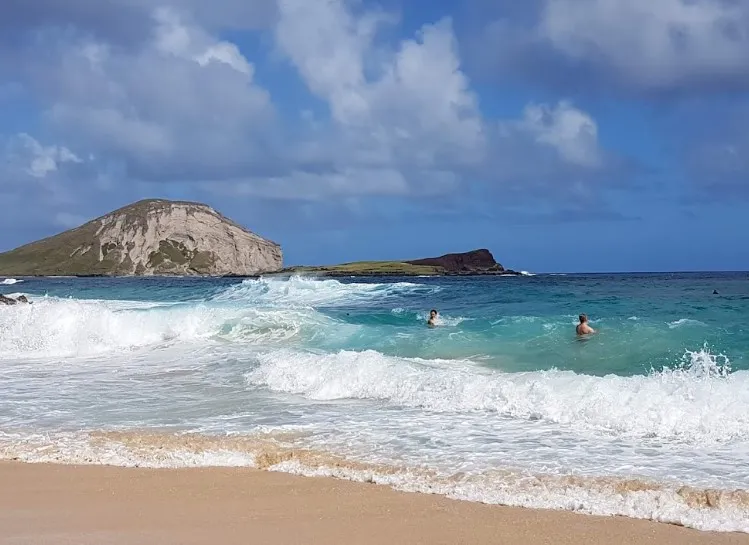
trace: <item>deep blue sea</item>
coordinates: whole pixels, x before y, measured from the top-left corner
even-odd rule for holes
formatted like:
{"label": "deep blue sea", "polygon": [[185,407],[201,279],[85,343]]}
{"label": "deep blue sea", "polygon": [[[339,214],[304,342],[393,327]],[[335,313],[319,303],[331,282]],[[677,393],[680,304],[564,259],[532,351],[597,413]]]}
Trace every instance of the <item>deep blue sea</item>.
{"label": "deep blue sea", "polygon": [[[436,493],[474,501],[620,515],[679,523],[700,529],[749,532],[749,273],[695,273],[691,274],[551,275],[504,277],[335,279],[291,278],[236,279],[0,278],[0,294],[27,294],[34,304],[0,308],[0,458],[66,463],[98,463],[163,467],[246,465],[281,471],[378,482],[405,490]],[[579,313],[587,313],[597,334],[582,341],[574,335]],[[440,311],[438,328],[425,327],[431,308]]]}

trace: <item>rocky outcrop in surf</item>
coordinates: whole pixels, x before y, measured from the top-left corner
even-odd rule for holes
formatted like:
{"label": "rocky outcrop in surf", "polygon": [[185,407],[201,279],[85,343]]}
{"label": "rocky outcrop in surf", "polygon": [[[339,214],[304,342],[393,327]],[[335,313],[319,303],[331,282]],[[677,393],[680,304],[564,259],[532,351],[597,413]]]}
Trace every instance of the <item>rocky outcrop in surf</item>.
{"label": "rocky outcrop in surf", "polygon": [[137,276],[174,275],[251,276],[279,270],[282,266],[282,251],[279,245],[253,233],[204,204],[189,202],[161,200],[144,200],[119,209],[76,228],[46,239],[29,244],[0,255],[0,274],[11,275]]}
{"label": "rocky outcrop in surf", "polygon": [[30,304],[30,301],[23,295],[21,295],[14,299],[14,298],[10,297],[0,294],[0,305],[14,305],[20,303],[26,303]]}

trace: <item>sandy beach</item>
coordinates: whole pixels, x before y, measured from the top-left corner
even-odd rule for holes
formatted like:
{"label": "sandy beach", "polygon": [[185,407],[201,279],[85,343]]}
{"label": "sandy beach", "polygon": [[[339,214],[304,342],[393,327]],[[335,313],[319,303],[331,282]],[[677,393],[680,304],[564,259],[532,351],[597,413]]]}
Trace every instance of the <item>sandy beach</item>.
{"label": "sandy beach", "polygon": [[0,463],[0,541],[1,545],[42,544],[129,544],[293,544],[488,544],[671,544],[749,544],[749,535],[701,532],[670,525],[615,517],[603,518],[563,512],[501,507],[452,500],[437,496],[396,492],[386,487],[324,478],[308,478],[249,469],[221,468],[176,470],[8,463]]}

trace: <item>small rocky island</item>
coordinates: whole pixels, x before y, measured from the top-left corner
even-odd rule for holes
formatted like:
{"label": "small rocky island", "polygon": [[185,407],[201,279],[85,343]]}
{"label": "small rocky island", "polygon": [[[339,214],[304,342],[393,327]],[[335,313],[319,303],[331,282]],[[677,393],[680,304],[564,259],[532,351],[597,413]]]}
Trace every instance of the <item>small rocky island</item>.
{"label": "small rocky island", "polygon": [[432,258],[426,258],[408,261],[366,261],[327,266],[304,266],[285,268],[279,274],[290,274],[326,276],[334,277],[353,276],[471,276],[479,275],[519,276],[523,273],[505,268],[495,260],[491,252],[487,249],[480,249],[462,253],[454,253]]}
{"label": "small rocky island", "polygon": [[277,271],[282,267],[283,254],[280,246],[253,233],[204,204],[189,202],[152,199],[137,202],[60,234],[0,254],[0,276],[149,276],[164,275],[187,276],[250,276]]}

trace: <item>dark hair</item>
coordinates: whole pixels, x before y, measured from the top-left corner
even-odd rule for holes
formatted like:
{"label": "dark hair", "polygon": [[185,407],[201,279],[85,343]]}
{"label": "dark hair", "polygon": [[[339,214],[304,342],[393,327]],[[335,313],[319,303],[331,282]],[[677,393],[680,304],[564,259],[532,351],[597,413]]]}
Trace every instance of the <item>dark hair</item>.
{"label": "dark hair", "polygon": [[579,320],[581,323],[586,322],[588,318],[586,314],[580,314],[579,316]]}
{"label": "dark hair", "polygon": [[437,314],[439,312],[435,309],[432,309],[430,312],[430,314],[433,313]]}

